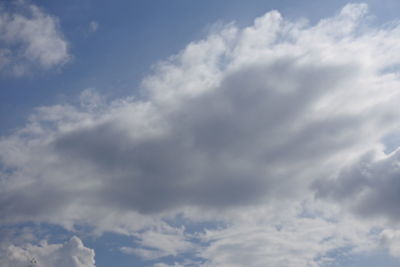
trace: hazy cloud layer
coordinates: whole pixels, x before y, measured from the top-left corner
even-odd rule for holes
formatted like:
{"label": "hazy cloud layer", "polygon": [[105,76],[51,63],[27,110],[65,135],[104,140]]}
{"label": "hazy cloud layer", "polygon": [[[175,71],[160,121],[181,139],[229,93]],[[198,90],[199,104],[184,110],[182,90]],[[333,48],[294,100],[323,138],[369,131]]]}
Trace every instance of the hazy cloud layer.
{"label": "hazy cloud layer", "polygon": [[[81,106],[61,105],[38,108],[26,126],[17,132],[0,140],[1,179],[0,196],[0,223],[43,221],[60,224],[72,230],[75,224],[89,224],[99,231],[110,230],[134,235],[134,231],[156,223],[160,217],[181,213],[193,220],[215,218],[228,221],[234,225],[210,235],[195,236],[209,245],[201,248],[190,244],[183,231],[178,237],[169,233],[144,232],[140,237],[139,248],[123,247],[122,251],[153,259],[188,251],[197,251],[206,266],[244,266],[249,259],[237,258],[238,251],[261,246],[251,252],[251,261],[256,266],[318,266],[331,250],[344,247],[368,247],[369,242],[379,243],[379,234],[369,237],[370,223],[361,226],[363,238],[355,237],[352,230],[336,231],[346,217],[336,210],[335,203],[352,203],[350,210],[362,216],[380,215],[397,221],[396,152],[378,161],[364,155],[373,150],[383,153],[385,137],[397,131],[399,119],[400,83],[396,69],[400,61],[400,26],[377,28],[367,24],[367,6],[362,4],[346,5],[341,12],[314,25],[286,20],[275,10],[255,20],[254,25],[243,29],[230,24],[212,33],[205,39],[190,44],[178,54],[156,65],[154,73],[143,80],[141,96],[107,102],[92,89],[82,92]],[[310,240],[294,227],[280,228],[267,219],[280,216],[296,205],[302,206],[284,221],[289,226],[298,222],[306,234],[319,225],[315,240]],[[258,208],[272,212],[268,216],[262,212],[259,225],[235,224]],[[300,202],[313,201],[313,193],[322,198],[333,200],[333,204],[312,203],[307,210]],[[353,166],[368,165],[369,175]],[[162,244],[173,244],[173,250],[166,250]],[[288,236],[297,249],[284,241]],[[283,260],[281,256],[289,254],[295,258]],[[150,239],[164,240],[156,245]],[[323,239],[333,241],[322,246]],[[260,247],[275,247],[269,251]],[[327,207],[316,209],[319,204]]]}
{"label": "hazy cloud layer", "polygon": [[56,66],[67,62],[70,57],[68,50],[68,45],[59,29],[58,20],[57,18],[46,13],[38,7],[26,1],[11,1],[7,5],[3,4],[0,5],[0,72],[18,76],[23,75],[35,68],[49,69]]}

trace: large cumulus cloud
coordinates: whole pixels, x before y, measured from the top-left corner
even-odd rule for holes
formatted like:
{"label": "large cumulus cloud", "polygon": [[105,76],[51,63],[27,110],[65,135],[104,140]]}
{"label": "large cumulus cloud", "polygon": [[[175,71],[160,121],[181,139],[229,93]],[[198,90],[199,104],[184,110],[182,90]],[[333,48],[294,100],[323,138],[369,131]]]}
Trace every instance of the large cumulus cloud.
{"label": "large cumulus cloud", "polygon": [[[204,40],[191,43],[177,55],[156,65],[154,72],[143,80],[140,95],[107,103],[91,92],[84,92],[82,106],[64,105],[38,108],[24,128],[0,140],[1,177],[0,198],[0,223],[14,223],[30,220],[57,223],[72,228],[75,224],[87,223],[97,228],[119,231],[129,228],[140,228],[160,216],[195,210],[202,212],[189,215],[198,218],[211,213],[223,216],[231,211],[246,213],[246,209],[258,206],[269,208],[310,198],[315,190],[321,195],[332,195],[330,199],[353,198],[356,186],[324,185],[337,175],[345,175],[344,167],[354,164],[370,150],[383,150],[383,138],[396,131],[398,121],[399,81],[396,68],[400,60],[400,29],[397,24],[384,28],[375,28],[366,22],[367,6],[361,4],[345,6],[341,12],[314,25],[286,20],[275,10],[255,20],[254,25],[241,29],[231,24],[213,32]],[[396,189],[389,185],[396,180],[389,178],[359,199],[367,201],[357,205],[357,211],[366,214],[373,208],[368,203],[380,204],[370,199],[385,193],[385,185],[394,191],[385,201],[394,205]],[[365,189],[370,185],[361,174],[356,173],[349,178],[338,179],[352,185],[362,182]],[[317,249],[313,255],[306,254],[305,261],[315,261],[315,254],[324,253]],[[214,246],[201,255],[211,257],[218,248]],[[375,181],[378,171],[368,179]],[[220,266],[224,266],[220,259],[214,259]]]}

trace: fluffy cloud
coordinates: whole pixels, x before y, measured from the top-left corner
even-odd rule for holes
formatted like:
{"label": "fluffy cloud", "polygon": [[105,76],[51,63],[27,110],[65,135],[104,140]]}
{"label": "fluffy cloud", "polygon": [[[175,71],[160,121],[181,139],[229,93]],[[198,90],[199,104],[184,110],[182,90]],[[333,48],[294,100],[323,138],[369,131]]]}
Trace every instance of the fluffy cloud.
{"label": "fluffy cloud", "polygon": [[[301,242],[309,237],[292,227],[279,231],[269,219],[286,214],[290,208],[311,199],[315,192],[337,202],[339,198],[348,199],[358,213],[367,214],[379,211],[383,216],[391,216],[397,199],[394,173],[381,176],[387,168],[371,163],[376,170],[368,179],[356,171],[347,175],[346,168],[364,159],[367,152],[372,150],[383,151],[382,140],[397,130],[400,80],[395,70],[400,61],[400,26],[377,28],[366,23],[367,7],[360,3],[345,6],[341,12],[314,25],[286,20],[275,10],[255,20],[254,25],[241,29],[232,24],[211,33],[205,40],[192,43],[177,55],[156,65],[154,73],[143,80],[141,95],[108,103],[91,89],[82,93],[82,106],[62,105],[40,108],[32,115],[28,124],[17,132],[0,140],[0,158],[2,168],[0,194],[0,223],[12,223],[28,221],[43,221],[60,224],[72,230],[75,224],[89,224],[99,231],[109,230],[136,235],[135,231],[157,222],[161,218],[181,213],[193,220],[216,218],[234,225],[218,232],[199,254],[207,264],[222,266],[247,265],[250,259],[238,258],[238,251],[251,248],[251,262],[258,265],[291,266],[318,265],[329,251],[346,246],[362,247],[369,239],[350,237],[352,231],[345,228],[347,242],[340,241],[341,233],[335,232],[335,223],[340,224],[339,212],[333,211],[331,215],[321,217],[321,210],[307,210],[310,219],[301,219],[304,210],[289,213],[292,217],[286,220],[289,226],[296,222],[317,239]],[[156,258],[196,249],[183,237],[152,231],[140,235],[139,248],[122,248],[125,252],[139,254],[146,258]],[[241,217],[252,216],[251,209],[271,211],[260,226],[237,224]],[[282,260],[282,255],[292,255],[293,259]],[[368,237],[369,225],[361,232]],[[173,250],[166,250],[164,244],[173,246]],[[318,224],[321,232],[313,233]],[[339,240],[325,244],[323,240]],[[386,194],[388,188],[394,193]]]}
{"label": "fluffy cloud", "polygon": [[[19,76],[28,72],[34,67],[39,66],[44,69],[49,69],[53,67],[67,62],[70,57],[68,50],[68,45],[60,31],[57,18],[47,14],[38,7],[25,1],[16,1],[8,5],[0,5],[0,72]],[[14,5],[13,8],[6,8],[10,5]]]}
{"label": "fluffy cloud", "polygon": [[94,256],[94,251],[84,246],[82,242],[78,237],[74,236],[69,241],[64,244],[49,244],[44,240],[40,242],[36,245],[27,243],[21,246],[17,246],[13,244],[1,244],[0,259],[2,266],[7,267],[18,267],[35,266],[40,267],[48,266],[71,267],[95,267]]}

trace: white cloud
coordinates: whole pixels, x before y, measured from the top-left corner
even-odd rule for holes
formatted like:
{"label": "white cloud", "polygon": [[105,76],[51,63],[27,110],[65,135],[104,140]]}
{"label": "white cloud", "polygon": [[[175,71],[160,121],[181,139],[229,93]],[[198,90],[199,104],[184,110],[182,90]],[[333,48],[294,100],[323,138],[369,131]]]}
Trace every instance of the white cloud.
{"label": "white cloud", "polygon": [[195,246],[188,240],[184,232],[184,228],[174,228],[164,223],[155,228],[147,230],[141,233],[134,234],[139,241],[137,241],[134,247],[123,247],[120,249],[123,253],[130,254],[134,254],[142,258],[147,259],[155,259],[162,258],[168,256],[176,256],[180,254],[194,249]]}
{"label": "white cloud", "polygon": [[104,105],[104,98],[93,89],[89,88],[82,91],[79,98],[81,107],[88,110],[93,112],[94,110],[99,108]]}
{"label": "white cloud", "polygon": [[[1,177],[0,198],[0,223],[12,223],[28,221],[42,221],[59,224],[71,229],[76,224],[89,224],[99,232],[109,230],[140,237],[139,247],[123,247],[122,251],[154,259],[190,251],[199,255],[211,266],[242,266],[252,262],[254,266],[317,266],[329,251],[349,246],[353,251],[371,249],[377,242],[377,234],[368,236],[374,222],[355,222],[334,204],[322,204],[312,198],[314,191],[320,192],[329,179],[343,173],[346,166],[354,164],[369,150],[383,150],[382,139],[397,129],[400,80],[396,68],[400,62],[400,26],[374,27],[366,23],[366,6],[361,4],[347,6],[338,14],[315,25],[289,21],[274,10],[259,18],[252,26],[241,29],[232,24],[212,33],[204,40],[190,44],[177,55],[157,65],[153,73],[143,80],[141,98],[120,99],[107,104],[92,91],[85,91],[81,98],[82,106],[62,105],[40,108],[32,116],[28,125],[12,135],[0,139],[0,158],[4,170]],[[228,224],[225,228],[209,234],[203,249],[190,243],[186,233],[170,234],[160,230],[148,230],[149,225],[156,225],[160,218],[174,216],[177,212],[192,220],[218,219]],[[309,209],[293,212],[287,212],[307,200],[313,202]],[[273,223],[282,216],[286,218],[282,229]],[[306,211],[313,218],[303,219],[301,213]],[[377,186],[377,196],[386,193]],[[338,183],[328,189],[342,188]],[[395,204],[390,197],[385,203]],[[379,171],[370,179],[378,179]],[[256,217],[260,225],[251,223]],[[383,229],[384,224],[376,222]]]}
{"label": "white cloud", "polygon": [[12,244],[2,244],[0,254],[0,260],[3,267],[25,267],[30,265],[40,267],[95,267],[94,255],[94,251],[84,246],[82,242],[78,237],[74,236],[67,242],[63,244],[49,244],[44,240],[36,244],[25,243],[25,244],[17,246]]}
{"label": "white cloud", "polygon": [[90,32],[95,32],[97,31],[99,27],[99,23],[96,21],[91,21],[89,24],[89,28]]}
{"label": "white cloud", "polygon": [[43,69],[48,69],[66,63],[70,57],[68,50],[68,45],[59,29],[59,24],[57,18],[46,13],[38,7],[25,1],[15,1],[13,12],[4,6],[0,6],[0,72],[19,76],[25,74],[38,66]]}
{"label": "white cloud", "polygon": [[381,240],[380,238],[381,243],[383,246],[388,248],[390,254],[395,257],[400,257],[400,242],[399,244],[400,238],[400,230],[387,229],[383,231],[382,231],[380,235]]}
{"label": "white cloud", "polygon": [[252,266],[274,266],[278,267],[313,266],[318,266],[331,260],[327,253],[336,249],[346,249],[347,253],[350,253],[355,240],[351,239],[345,240],[350,236],[335,235],[339,225],[316,219],[300,218],[293,221],[293,225],[252,225],[236,226],[222,231],[210,232],[206,235],[210,240],[210,245],[206,247],[201,256],[209,260],[203,266],[245,266],[251,262]]}

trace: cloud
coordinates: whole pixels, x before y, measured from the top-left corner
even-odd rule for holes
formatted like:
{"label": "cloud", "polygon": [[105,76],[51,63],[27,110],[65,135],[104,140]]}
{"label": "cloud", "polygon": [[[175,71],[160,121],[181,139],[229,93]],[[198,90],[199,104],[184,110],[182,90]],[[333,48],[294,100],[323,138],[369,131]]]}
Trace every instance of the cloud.
{"label": "cloud", "polygon": [[389,251],[390,254],[395,257],[400,257],[400,245],[399,247],[400,232],[397,230],[387,229],[383,231],[382,231],[380,235],[380,240],[383,246],[387,247]]}
{"label": "cloud", "polygon": [[95,267],[94,255],[94,251],[84,246],[81,240],[74,235],[69,241],[63,244],[48,244],[47,241],[43,240],[36,245],[28,243],[18,246],[11,244],[1,244],[0,251],[0,260],[3,267],[25,267],[30,265],[39,267],[44,266],[75,267]]}
{"label": "cloud", "polygon": [[[349,243],[333,242],[321,248],[324,237],[333,240],[342,234],[334,231],[333,220],[341,224],[340,214],[329,207],[330,216],[320,215],[323,209],[306,211],[314,216],[312,220],[299,220],[300,212],[292,212],[288,224],[294,221],[304,225],[305,233],[319,224],[322,228],[317,239],[302,243],[306,237],[293,229],[286,233],[278,232],[267,218],[280,217],[292,207],[312,198],[313,194],[330,196],[335,204],[342,198],[355,205],[354,211],[365,214],[381,212],[382,216],[390,216],[395,209],[397,187],[390,186],[395,180],[385,167],[378,167],[371,178],[374,186],[370,188],[363,175],[356,172],[346,175],[347,167],[364,160],[365,154],[372,150],[384,151],[382,140],[397,130],[399,93],[399,79],[396,70],[400,61],[400,33],[398,23],[388,27],[375,27],[367,23],[367,7],[363,4],[349,4],[339,13],[314,25],[285,19],[275,10],[255,20],[254,25],[241,29],[232,23],[212,33],[205,39],[191,43],[178,54],[156,65],[153,73],[143,80],[140,95],[108,102],[91,90],[84,91],[81,97],[81,106],[59,105],[38,108],[31,116],[27,125],[15,133],[0,140],[1,179],[0,196],[0,224],[30,221],[56,223],[73,230],[76,224],[88,224],[100,232],[108,230],[133,235],[163,218],[183,214],[192,220],[219,219],[233,225],[222,231],[199,254],[211,264],[222,266],[244,265],[250,259],[237,256],[239,251],[260,246],[260,250],[252,250],[251,262],[263,266],[274,263],[281,266],[319,264],[316,259],[336,247],[357,246],[370,242],[353,237]],[[140,254],[148,258],[157,258],[197,249],[183,237],[150,231],[140,235],[139,248],[122,248],[126,252]],[[270,215],[264,214],[263,230],[254,225],[235,228],[240,217],[254,218],[251,209],[272,211]],[[358,184],[372,192],[357,197]],[[264,253],[263,249],[271,246],[281,253]],[[294,259],[282,260],[281,252],[292,255]],[[297,250],[283,241],[289,236]],[[364,233],[367,237],[370,229],[367,222]],[[279,237],[271,241],[272,232]],[[230,230],[238,233],[225,236]],[[390,194],[386,194],[386,187],[391,188]]]}
{"label": "cloud", "polygon": [[[166,264],[172,258],[177,266],[200,266],[204,267],[217,266],[243,266],[251,262],[252,266],[329,266],[339,259],[342,263],[351,262],[351,257],[358,254],[371,252],[382,247],[388,248],[393,242],[384,242],[384,233],[390,233],[394,230],[388,229],[384,231],[371,232],[371,226],[347,216],[334,216],[330,218],[312,213],[307,214],[306,209],[312,208],[313,212],[327,210],[329,206],[324,205],[319,207],[285,207],[284,214],[280,214],[268,207],[242,210],[235,217],[228,226],[213,227],[192,233],[183,228],[167,229],[157,228],[146,231],[142,236],[149,241],[141,242],[139,246],[121,248],[124,253],[133,254],[154,262],[158,260],[161,266],[171,266]],[[141,237],[141,233],[135,236]],[[335,213],[329,212],[331,216]]]}
{"label": "cloud", "polygon": [[59,27],[58,18],[45,13],[42,9],[26,1],[17,1],[11,4],[14,8],[9,8],[10,5],[0,5],[0,72],[18,76],[23,75],[32,70],[38,67],[46,70],[65,63],[71,58],[68,49],[68,44],[60,31]]}
{"label": "cloud", "polygon": [[[382,33],[371,29],[362,34],[355,31],[331,33],[337,24],[347,23],[349,28],[356,28],[358,21],[349,10],[365,9],[364,5],[346,7],[339,15],[312,27],[283,20],[278,12],[271,12],[256,20],[255,25],[241,30],[232,26],[211,35],[208,39],[191,44],[171,61],[160,63],[155,74],[144,79],[143,90],[149,95],[142,100],[123,100],[114,102],[95,112],[72,106],[58,106],[42,108],[32,119],[31,124],[14,135],[1,141],[3,164],[12,169],[13,179],[3,188],[2,203],[14,203],[15,207],[4,213],[4,217],[13,218],[28,205],[31,210],[61,210],[76,202],[100,203],[105,207],[136,211],[146,214],[178,209],[186,206],[221,209],[294,198],[301,196],[313,180],[339,170],[345,162],[353,160],[378,143],[381,137],[392,129],[398,118],[396,108],[399,95],[396,89],[398,81],[393,75],[381,73],[391,63],[380,49],[386,39],[375,40]],[[60,200],[35,204],[36,194],[56,197]],[[396,29],[388,29],[389,41],[395,38]],[[69,199],[77,193],[79,198]],[[356,49],[358,54],[349,57]],[[21,194],[24,190],[33,194]]]}
{"label": "cloud", "polygon": [[341,202],[347,207],[359,215],[366,218],[375,217],[385,218],[393,222],[398,222],[399,218],[399,209],[396,204],[399,200],[399,189],[398,178],[400,173],[399,164],[399,149],[390,154],[386,155],[378,151],[371,151],[363,156],[360,160],[349,166],[343,170],[336,176],[330,180],[321,180],[315,183],[317,191],[317,196],[321,198],[333,199],[337,202]]}
{"label": "cloud", "polygon": [[89,24],[89,28],[90,32],[95,32],[97,31],[99,27],[99,23],[96,21],[91,21]]}
{"label": "cloud", "polygon": [[[253,266],[273,266],[282,267],[286,266],[290,267],[301,266],[327,266],[326,264],[335,260],[329,253],[337,252],[337,256],[345,256],[352,253],[353,245],[360,240],[349,234],[343,226],[334,223],[316,219],[306,218],[299,218],[288,224],[270,225],[240,225],[221,231],[209,231],[205,237],[210,243],[202,252],[202,256],[208,260],[201,266],[246,266],[250,261]],[[366,233],[356,233],[362,236]]]}
{"label": "cloud", "polygon": [[185,233],[184,228],[175,228],[165,223],[163,223],[153,229],[149,229],[140,233],[135,234],[135,237],[138,239],[136,243],[133,247],[121,247],[120,251],[127,254],[133,254],[145,259],[156,259],[165,257],[170,256],[176,256],[182,253],[187,252],[194,249],[195,245],[189,241]]}

